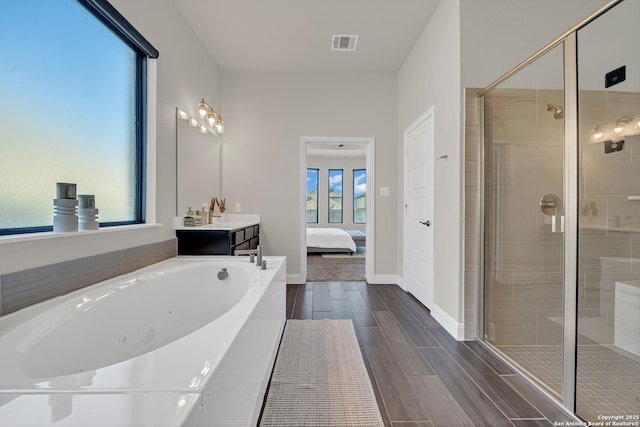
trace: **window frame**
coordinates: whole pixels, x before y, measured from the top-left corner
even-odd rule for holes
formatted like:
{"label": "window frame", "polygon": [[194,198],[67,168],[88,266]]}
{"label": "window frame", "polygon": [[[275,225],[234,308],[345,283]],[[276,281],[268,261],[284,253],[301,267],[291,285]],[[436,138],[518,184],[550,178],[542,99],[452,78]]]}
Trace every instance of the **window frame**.
{"label": "window frame", "polygon": [[[319,222],[319,199],[320,199],[319,195],[320,191],[319,184],[319,173],[320,169],[318,168],[307,168],[307,177],[310,170],[311,171],[315,171],[316,177],[317,187],[316,191],[317,191],[316,207],[315,211],[316,211],[315,219],[316,219],[314,222],[306,221],[307,224],[318,224]],[[305,207],[305,213],[307,210],[305,205]],[[306,202],[306,197],[305,199],[305,204]],[[307,185],[307,190],[308,190],[308,186]],[[308,191],[306,193],[308,195]]]}
{"label": "window frame", "polygon": [[[328,195],[327,216],[327,220],[328,224],[344,224],[344,169],[337,169],[329,168],[328,171],[328,176],[327,180],[328,186]],[[342,191],[340,195],[340,203],[341,207],[340,214],[340,221],[331,221],[331,214],[330,201],[332,200],[331,193],[331,182],[332,171],[340,171],[342,186]]]}
{"label": "window frame", "polygon": [[355,214],[356,212],[356,199],[355,184],[356,172],[365,172],[365,183],[367,179],[367,172],[366,168],[352,169],[352,181],[353,187],[352,185],[353,190],[352,194],[353,198],[353,209],[352,216],[353,216],[352,220],[353,224],[366,224],[366,212],[367,208],[366,204],[367,192],[366,190],[364,194],[365,196],[365,218],[364,222],[356,222]]}
{"label": "window frame", "polygon": [[[135,29],[133,25],[106,0],[75,0],[93,16],[131,49],[135,55],[134,85],[135,89],[135,148],[136,152],[135,163],[135,203],[133,219],[124,221],[100,222],[100,227],[106,227],[145,224],[147,212],[146,202],[147,196],[147,138],[148,110],[147,106],[148,92],[148,69],[147,58],[156,59],[159,55],[158,50]],[[53,225],[45,226],[31,226],[0,229],[0,236],[49,232],[53,231]]]}

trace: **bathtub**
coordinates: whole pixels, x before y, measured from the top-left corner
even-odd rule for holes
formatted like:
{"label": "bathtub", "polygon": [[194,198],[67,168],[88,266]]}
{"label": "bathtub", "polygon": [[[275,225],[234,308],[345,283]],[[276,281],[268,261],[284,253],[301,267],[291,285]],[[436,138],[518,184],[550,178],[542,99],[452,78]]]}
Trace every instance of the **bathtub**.
{"label": "bathtub", "polygon": [[[24,309],[0,318],[0,425],[21,426],[85,426],[134,427],[236,425],[256,425],[285,322],[286,288],[286,261],[284,257],[265,257],[268,269],[262,271],[245,258],[197,256],[173,258],[145,268]],[[229,277],[221,281],[216,276],[225,267]]]}

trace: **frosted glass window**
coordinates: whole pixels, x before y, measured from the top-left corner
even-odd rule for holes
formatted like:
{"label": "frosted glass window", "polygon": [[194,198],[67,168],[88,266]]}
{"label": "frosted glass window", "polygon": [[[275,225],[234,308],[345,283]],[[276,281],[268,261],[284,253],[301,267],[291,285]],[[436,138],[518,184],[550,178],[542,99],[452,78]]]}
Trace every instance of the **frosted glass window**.
{"label": "frosted glass window", "polygon": [[328,207],[329,214],[328,217],[328,223],[343,223],[343,169],[329,169],[328,178],[329,176]]}
{"label": "frosted glass window", "polygon": [[77,183],[77,194],[95,194],[101,226],[143,222],[142,190],[143,186],[142,155],[144,146],[142,133],[143,107],[140,101],[144,92],[144,56],[76,0],[25,0],[0,2],[0,134],[0,234],[51,230],[57,182]]}

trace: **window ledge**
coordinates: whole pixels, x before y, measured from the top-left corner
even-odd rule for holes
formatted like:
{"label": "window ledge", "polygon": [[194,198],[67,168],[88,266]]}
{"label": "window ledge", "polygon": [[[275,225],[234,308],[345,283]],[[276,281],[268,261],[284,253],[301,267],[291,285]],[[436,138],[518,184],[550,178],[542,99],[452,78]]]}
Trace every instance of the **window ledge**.
{"label": "window ledge", "polygon": [[115,226],[107,227],[96,230],[91,230],[72,232],[52,232],[30,233],[10,235],[0,236],[0,245],[5,244],[48,239],[63,238],[96,234],[100,234],[124,231],[131,231],[150,228],[157,228],[162,227],[163,224],[159,223],[148,223],[144,224],[139,224]]}

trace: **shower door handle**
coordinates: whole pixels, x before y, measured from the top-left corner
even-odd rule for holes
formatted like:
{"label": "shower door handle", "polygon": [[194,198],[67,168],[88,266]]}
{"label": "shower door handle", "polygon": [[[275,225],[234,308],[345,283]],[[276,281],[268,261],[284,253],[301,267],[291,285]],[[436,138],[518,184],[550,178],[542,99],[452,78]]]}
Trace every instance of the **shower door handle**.
{"label": "shower door handle", "polygon": [[424,225],[428,227],[430,227],[431,223],[430,220],[425,220],[427,221],[420,221],[419,220],[420,224]]}
{"label": "shower door handle", "polygon": [[554,194],[546,194],[540,199],[539,204],[541,212],[545,215],[545,224],[551,224],[551,233],[564,233],[564,215],[561,214],[562,210],[562,203],[560,197]]}
{"label": "shower door handle", "polygon": [[564,233],[564,225],[565,219],[564,215],[552,215],[551,218],[551,223],[552,233]]}

